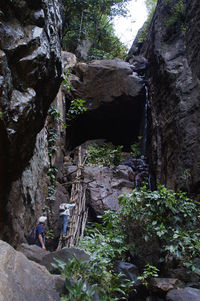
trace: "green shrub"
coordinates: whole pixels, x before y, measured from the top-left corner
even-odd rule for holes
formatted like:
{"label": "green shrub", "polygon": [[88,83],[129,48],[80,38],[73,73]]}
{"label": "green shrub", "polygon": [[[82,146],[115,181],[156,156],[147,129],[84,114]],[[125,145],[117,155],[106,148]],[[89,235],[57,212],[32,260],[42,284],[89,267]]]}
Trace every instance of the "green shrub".
{"label": "green shrub", "polygon": [[[185,5],[183,1],[184,0],[179,0],[176,4],[175,6],[171,6],[171,17],[167,18],[166,23],[167,30],[169,35],[171,31],[174,27],[176,24],[176,28],[181,30],[184,32],[186,29],[184,17],[185,11]],[[172,0],[168,0],[169,4],[171,1]]]}
{"label": "green shrub", "polygon": [[[200,234],[198,216],[200,215],[200,211],[197,203],[188,198],[186,194],[180,191],[176,193],[167,189],[160,184],[157,191],[149,191],[145,186],[139,190],[135,189],[131,192],[120,197],[119,200],[121,207],[120,214],[127,224],[125,225],[132,224],[133,229],[139,228],[141,232],[140,240],[141,238],[148,247],[148,241],[155,239],[159,241],[161,256],[160,260],[162,261],[167,254],[171,254],[175,258],[185,262],[192,260],[196,257],[200,257]],[[134,242],[135,246],[138,246],[137,238]]]}
{"label": "green shrub", "polygon": [[135,143],[131,145],[131,156],[133,157],[137,157],[141,156],[141,144],[142,136],[138,136],[138,142]]}
{"label": "green shrub", "polygon": [[[125,244],[126,238],[126,233],[122,229],[118,223],[118,213],[111,210],[104,215],[102,224],[98,223],[94,223],[88,226],[84,238],[79,243],[78,247],[90,255],[89,261],[80,261],[74,257],[65,263],[56,259],[57,265],[66,279],[67,288],[72,298],[66,297],[62,300],[77,300],[73,297],[77,295],[77,290],[83,296],[83,300],[93,300],[92,296],[95,290],[98,294],[101,301],[110,301],[126,299],[130,291],[132,284],[132,282],[126,279],[124,275],[115,272],[115,267],[117,262],[124,259],[127,251],[127,245]],[[90,297],[86,295],[90,293]]]}
{"label": "green shrub", "polygon": [[70,78],[69,78],[71,74],[69,69],[66,69],[64,73],[64,75],[63,86],[68,90],[66,91],[70,92],[72,87],[70,82]]}
{"label": "green shrub", "polygon": [[123,146],[115,146],[110,143],[106,143],[103,145],[102,146],[97,144],[98,143],[93,143],[93,145],[90,145],[88,148],[88,157],[86,163],[86,164],[90,165],[90,164],[94,165],[107,166],[112,166],[117,165],[120,163],[121,159],[121,154]]}
{"label": "green shrub", "polygon": [[78,98],[77,98],[73,100],[72,99],[70,106],[70,107],[67,113],[67,119],[69,122],[73,120],[78,116],[86,112],[87,110],[86,106],[85,105],[86,101]]}
{"label": "green shrub", "polygon": [[139,276],[136,278],[139,280],[144,284],[142,285],[148,286],[150,278],[153,277],[158,277],[158,273],[159,271],[156,267],[149,264],[146,264],[144,268],[144,269],[143,273]]}

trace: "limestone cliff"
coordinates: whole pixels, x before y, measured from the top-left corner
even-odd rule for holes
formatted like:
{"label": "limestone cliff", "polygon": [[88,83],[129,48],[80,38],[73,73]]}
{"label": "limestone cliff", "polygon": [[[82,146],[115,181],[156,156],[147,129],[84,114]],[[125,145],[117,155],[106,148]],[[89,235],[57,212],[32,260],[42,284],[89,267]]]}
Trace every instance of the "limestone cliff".
{"label": "limestone cliff", "polygon": [[0,141],[1,145],[0,158],[0,218],[1,222],[0,226],[1,232],[5,222],[5,211],[3,214],[7,200],[7,194],[9,190],[10,183],[18,178],[28,163],[33,153],[36,135],[43,127],[49,105],[55,97],[60,86],[62,70],[60,40],[61,42],[61,28],[62,24],[60,8],[60,2],[51,0],[23,1],[11,1],[3,0],[0,4],[0,112]]}
{"label": "limestone cliff", "polygon": [[187,1],[177,0],[159,0],[156,10],[149,28],[146,34],[146,40],[141,43],[135,42],[131,49],[130,54],[134,55],[143,54],[148,60],[148,68],[146,75],[149,87],[149,122],[150,128],[148,138],[148,154],[152,172],[155,176],[157,181],[161,182],[174,189],[181,188],[190,192],[199,193],[200,155],[199,149],[200,141],[199,135],[200,121],[200,103],[199,99],[200,91],[199,77],[200,79],[199,66],[200,55],[199,48],[200,39],[199,28],[199,22],[200,4],[198,0],[191,0]]}

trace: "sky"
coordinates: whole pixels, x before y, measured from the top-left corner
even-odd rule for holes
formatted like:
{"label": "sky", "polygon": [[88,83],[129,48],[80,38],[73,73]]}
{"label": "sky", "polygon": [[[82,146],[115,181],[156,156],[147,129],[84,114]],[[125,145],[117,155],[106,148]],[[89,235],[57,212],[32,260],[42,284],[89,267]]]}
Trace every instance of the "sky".
{"label": "sky", "polygon": [[127,6],[129,10],[129,17],[115,17],[114,22],[115,33],[122,42],[123,43],[129,48],[130,48],[137,33],[139,29],[140,29],[147,18],[147,12],[146,7],[144,3],[144,0],[131,0],[128,4]]}

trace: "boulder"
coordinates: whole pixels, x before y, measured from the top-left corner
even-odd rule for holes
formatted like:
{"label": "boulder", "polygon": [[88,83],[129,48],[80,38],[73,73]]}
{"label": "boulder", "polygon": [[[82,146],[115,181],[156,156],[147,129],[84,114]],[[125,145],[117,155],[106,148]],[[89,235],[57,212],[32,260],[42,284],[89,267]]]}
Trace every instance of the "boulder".
{"label": "boulder", "polygon": [[74,255],[77,259],[82,261],[87,260],[89,259],[89,255],[88,255],[83,251],[79,249],[73,248],[64,248],[59,251],[51,252],[51,253],[44,256],[40,264],[46,267],[50,272],[55,274],[58,273],[59,273],[59,269],[56,268],[52,266],[52,263],[57,264],[56,260],[54,259],[58,259],[64,262],[67,262],[67,260],[72,259]]}
{"label": "boulder", "polygon": [[184,285],[179,279],[169,278],[161,278],[157,277],[159,278],[151,278],[150,282],[150,286],[153,292],[161,293],[162,292],[168,292],[170,290],[178,288],[183,288],[184,286]]}
{"label": "boulder", "polygon": [[59,301],[60,299],[58,292],[56,292],[55,284],[55,280],[53,276],[48,272],[46,268],[34,262],[27,259],[25,255],[20,252],[14,250],[10,245],[3,241],[0,241],[0,250],[1,248],[0,257],[0,300],[3,301],[11,300],[14,301],[45,301]]}
{"label": "boulder", "polygon": [[45,255],[49,254],[50,252],[46,250],[44,250],[36,245],[31,245],[24,243],[17,248],[17,250],[21,252],[30,260],[34,261],[38,263],[40,263]]}
{"label": "boulder", "polygon": [[166,301],[199,301],[200,299],[200,290],[198,289],[186,287],[187,288],[179,289],[174,289],[168,292],[166,297]]}
{"label": "boulder", "polygon": [[138,75],[130,64],[119,59],[103,60],[93,61],[89,63],[77,63],[72,70],[73,76],[71,79],[71,84],[72,88],[70,92],[66,94],[67,101],[78,98],[86,101],[85,106],[87,107],[87,111],[76,118],[69,128],[67,135],[67,146],[70,150],[88,140],[102,138],[112,142],[116,145],[131,145],[141,133],[141,125],[143,117],[145,98],[146,98],[143,78]]}
{"label": "boulder", "polygon": [[[124,165],[120,165],[115,167],[95,166],[84,166],[83,171],[83,175],[84,181],[87,185],[86,204],[95,212],[96,216],[101,215],[105,212],[103,211],[110,209],[115,210],[119,209],[118,197],[123,193],[128,192],[135,187],[134,180],[134,174],[131,167]],[[66,166],[66,174],[71,179],[69,180],[74,180],[76,173],[76,166]]]}
{"label": "boulder", "polygon": [[139,277],[139,272],[137,266],[136,266],[133,264],[126,262],[121,261],[119,262],[118,263],[116,267],[117,272],[120,273],[124,274],[127,278],[127,279],[131,280],[134,284],[135,287],[136,285],[140,283],[139,282],[137,279],[138,275]]}

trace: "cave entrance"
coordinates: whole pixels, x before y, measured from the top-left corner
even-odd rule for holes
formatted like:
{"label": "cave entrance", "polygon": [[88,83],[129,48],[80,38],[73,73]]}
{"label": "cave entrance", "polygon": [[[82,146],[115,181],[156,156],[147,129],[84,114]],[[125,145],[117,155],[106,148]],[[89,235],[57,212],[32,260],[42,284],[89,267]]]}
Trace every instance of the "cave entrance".
{"label": "cave entrance", "polygon": [[115,145],[123,145],[123,151],[130,152],[130,146],[138,140],[138,136],[142,136],[144,127],[144,120],[145,96],[145,90],[144,94],[137,97],[132,98],[127,96],[117,98],[113,101],[109,103],[103,103],[99,108],[91,110],[89,109],[82,115],[78,117],[68,129],[67,132],[67,149],[71,150],[75,147],[89,140],[99,139],[103,139],[106,141],[111,142]]}

